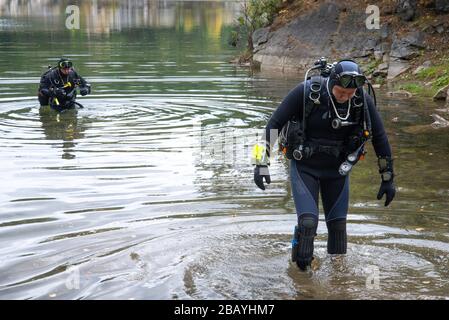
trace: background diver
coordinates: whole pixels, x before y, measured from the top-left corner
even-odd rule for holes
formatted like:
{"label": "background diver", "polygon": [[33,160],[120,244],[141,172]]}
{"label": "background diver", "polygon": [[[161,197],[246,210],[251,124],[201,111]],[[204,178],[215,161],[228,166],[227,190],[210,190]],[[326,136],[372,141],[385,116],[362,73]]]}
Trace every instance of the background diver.
{"label": "background diver", "polygon": [[49,105],[53,109],[59,111],[75,107],[75,105],[82,107],[76,100],[77,93],[76,88],[79,87],[80,94],[84,96],[91,93],[91,85],[74,70],[72,61],[67,58],[62,58],[57,62],[57,67],[51,68],[44,73],[41,77],[38,93],[38,99],[41,106]]}
{"label": "background diver", "polygon": [[[330,65],[322,57],[306,74],[305,80],[289,92],[280,105],[273,113],[265,128],[265,140],[253,147],[254,181],[260,189],[265,190],[263,178],[268,185],[271,181],[268,168],[271,148],[279,136],[279,147],[290,161],[290,174],[293,196],[297,214],[297,221],[292,242],[292,259],[301,270],[306,270],[313,260],[314,241],[318,224],[319,213],[318,208],[318,197],[320,191],[328,231],[327,252],[331,254],[346,254],[347,248],[346,222],[349,199],[349,173],[358,160],[365,155],[365,142],[371,140],[378,159],[379,171],[381,175],[381,185],[377,196],[379,200],[386,194],[385,206],[389,205],[395,195],[393,163],[391,148],[380,116],[376,108],[374,91],[355,61],[346,59]],[[320,71],[319,76],[307,77],[311,69]],[[368,92],[363,88],[368,85]]]}

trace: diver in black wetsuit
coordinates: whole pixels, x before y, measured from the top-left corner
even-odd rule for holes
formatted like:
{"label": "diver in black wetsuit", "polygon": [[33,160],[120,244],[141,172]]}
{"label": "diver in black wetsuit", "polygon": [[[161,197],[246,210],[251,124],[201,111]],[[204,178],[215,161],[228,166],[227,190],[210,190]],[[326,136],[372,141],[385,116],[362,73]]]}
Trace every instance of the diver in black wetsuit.
{"label": "diver in black wetsuit", "polygon": [[49,106],[58,111],[60,111],[74,107],[76,103],[76,87],[79,87],[80,93],[83,96],[91,93],[91,85],[87,82],[74,70],[72,61],[66,58],[61,58],[58,62],[57,67],[52,68],[44,73],[41,78],[38,93],[38,99],[41,106],[51,105]]}
{"label": "diver in black wetsuit", "polygon": [[313,259],[313,245],[318,223],[318,196],[320,190],[328,232],[327,250],[329,254],[345,254],[347,247],[346,220],[349,198],[349,172],[354,164],[364,155],[364,143],[371,138],[378,161],[382,182],[377,196],[379,200],[386,194],[385,206],[388,206],[395,196],[393,165],[391,148],[373,98],[362,87],[368,83],[357,64],[352,60],[346,59],[332,65],[327,76],[313,77],[306,80],[290,91],[281,104],[272,115],[266,127],[265,142],[254,147],[253,154],[256,166],[254,170],[254,181],[259,188],[265,190],[263,179],[269,184],[271,181],[268,169],[270,150],[280,130],[280,145],[290,162],[290,171],[293,196],[298,218],[292,243],[292,260],[296,262],[300,269],[305,270]]}

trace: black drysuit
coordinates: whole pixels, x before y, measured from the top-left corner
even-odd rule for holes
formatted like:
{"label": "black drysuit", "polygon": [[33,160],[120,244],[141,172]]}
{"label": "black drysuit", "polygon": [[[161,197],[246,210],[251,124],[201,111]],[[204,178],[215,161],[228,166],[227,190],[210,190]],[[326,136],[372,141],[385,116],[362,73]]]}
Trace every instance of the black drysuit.
{"label": "black drysuit", "polygon": [[88,84],[75,70],[71,69],[67,75],[64,75],[57,67],[46,72],[41,78],[38,93],[38,98],[41,106],[50,104],[51,107],[59,111],[73,106],[76,99],[76,87],[85,88]]}
{"label": "black drysuit", "polygon": [[[318,198],[320,190],[322,199],[326,222],[329,230],[334,228],[336,222],[346,238],[346,221],[349,199],[349,176],[343,176],[337,171],[346,158],[344,154],[337,156],[326,153],[314,152],[310,158],[290,161],[290,170],[292,189],[299,225],[301,224],[301,219],[307,216],[318,222]],[[306,120],[306,141],[320,142],[324,144],[331,142],[344,142],[352,133],[354,128],[350,126],[333,129],[331,123],[336,116],[330,100],[326,86],[328,82],[324,81],[322,85],[320,103],[314,107]],[[304,83],[303,82],[289,92],[280,105],[273,113],[266,127],[265,138],[272,145],[279,132],[288,121],[294,118],[302,120]],[[371,97],[365,92],[372,128],[372,143],[377,156],[391,156],[391,148],[380,116]],[[333,97],[335,105],[340,116],[346,115],[348,108],[348,103],[340,104]],[[330,253],[345,253],[346,243],[343,248],[330,248]],[[354,115],[351,111],[348,121],[354,121]],[[333,239],[340,243],[345,242],[345,239],[337,239]],[[333,233],[329,232],[329,237],[338,236]],[[307,85],[311,85],[309,80]]]}

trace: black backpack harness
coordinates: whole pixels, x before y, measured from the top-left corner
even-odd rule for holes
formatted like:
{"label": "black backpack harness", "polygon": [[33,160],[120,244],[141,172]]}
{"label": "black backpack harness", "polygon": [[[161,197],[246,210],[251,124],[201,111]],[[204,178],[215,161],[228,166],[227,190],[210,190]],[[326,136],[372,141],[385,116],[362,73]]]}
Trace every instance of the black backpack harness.
{"label": "black backpack harness", "polygon": [[[303,110],[303,119],[301,121],[295,117],[289,121],[282,129],[279,136],[279,148],[288,159],[293,159],[298,160],[310,158],[314,153],[326,153],[334,156],[338,158],[342,156],[346,157],[350,154],[358,150],[357,162],[365,154],[364,145],[371,137],[371,122],[364,88],[358,88],[355,95],[351,100],[352,108],[350,111],[354,122],[342,121],[338,118],[334,118],[332,122],[332,128],[338,129],[344,126],[355,126],[348,138],[344,141],[321,139],[314,139],[306,136],[306,119],[309,117],[313,110],[323,103],[322,94],[328,80],[328,74],[322,71],[320,75],[315,75],[311,77],[306,77],[304,89]],[[369,92],[372,90],[375,99],[374,91],[368,83]]]}

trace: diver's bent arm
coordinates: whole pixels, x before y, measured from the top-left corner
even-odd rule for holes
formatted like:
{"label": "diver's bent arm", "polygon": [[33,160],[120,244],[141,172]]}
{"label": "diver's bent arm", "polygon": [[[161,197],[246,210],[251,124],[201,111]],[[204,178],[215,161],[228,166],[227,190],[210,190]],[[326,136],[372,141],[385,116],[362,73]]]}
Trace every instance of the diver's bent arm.
{"label": "diver's bent arm", "polygon": [[270,143],[270,149],[274,144],[278,136],[280,131],[285,124],[295,116],[299,119],[302,119],[303,109],[303,91],[304,85],[301,81],[301,83],[289,92],[282,102],[278,107],[273,113],[270,118],[266,126],[265,131],[265,141]]}

